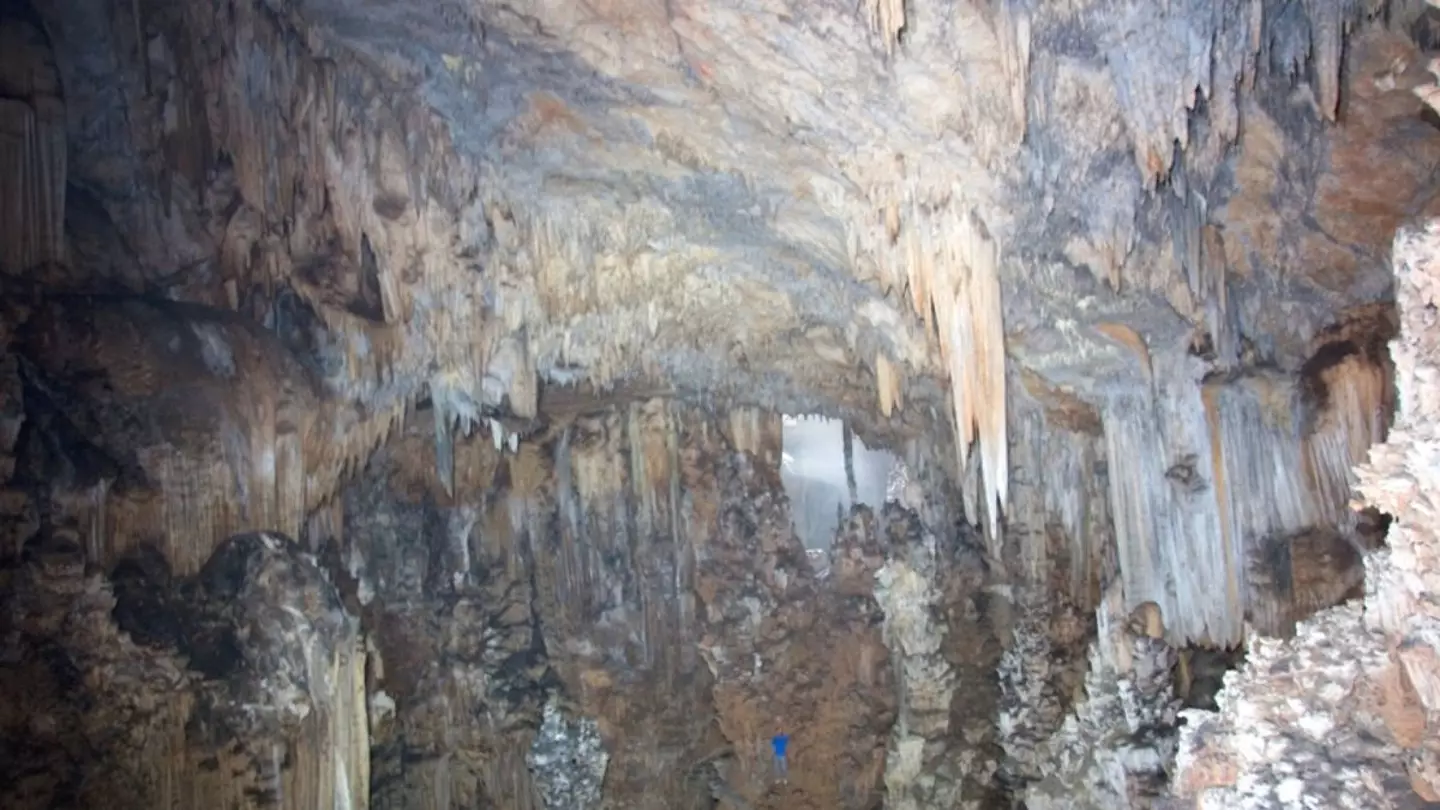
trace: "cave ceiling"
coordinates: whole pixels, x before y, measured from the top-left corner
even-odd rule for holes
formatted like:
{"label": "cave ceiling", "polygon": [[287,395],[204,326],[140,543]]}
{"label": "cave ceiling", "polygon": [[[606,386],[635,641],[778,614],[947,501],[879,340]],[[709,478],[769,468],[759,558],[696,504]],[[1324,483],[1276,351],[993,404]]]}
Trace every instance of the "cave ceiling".
{"label": "cave ceiling", "polygon": [[[988,504],[1006,502],[1006,392],[1023,376],[1027,393],[1098,402],[1152,386],[1157,373],[1196,379],[1258,365],[1298,370],[1327,329],[1390,295],[1385,253],[1396,223],[1424,209],[1440,145],[1411,90],[1429,80],[1410,31],[1424,4],[1370,0],[1144,0],[849,2],[406,2],[281,0],[187,3],[56,0],[28,10],[7,5],[12,58],[4,96],[26,101],[36,144],[52,136],[49,163],[13,180],[45,203],[6,210],[38,235],[7,250],[8,275],[53,291],[148,296],[146,319],[175,319],[174,301],[252,316],[218,330],[269,327],[306,366],[293,376],[258,347],[245,358],[200,356],[215,375],[251,363],[310,442],[336,445],[305,463],[312,483],[351,468],[422,398],[438,411],[437,442],[476,426],[523,434],[549,410],[583,408],[585,396],[667,392],[705,401],[848,417],[883,443],[959,430],[960,462],[976,469]],[[31,348],[75,337],[72,306],[52,303],[24,327]],[[128,352],[159,352],[158,326],[142,329]],[[96,314],[84,339],[115,344]],[[245,399],[261,383],[239,384],[221,399]]]}

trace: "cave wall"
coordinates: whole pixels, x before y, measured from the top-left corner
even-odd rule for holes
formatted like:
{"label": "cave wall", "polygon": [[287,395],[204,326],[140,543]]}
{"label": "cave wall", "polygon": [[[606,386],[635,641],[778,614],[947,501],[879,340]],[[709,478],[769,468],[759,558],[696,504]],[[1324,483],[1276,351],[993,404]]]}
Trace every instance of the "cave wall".
{"label": "cave wall", "polygon": [[[101,794],[117,806],[327,807],[341,790],[354,807],[709,807],[713,796],[739,797],[750,806],[880,807],[887,793],[984,808],[999,796],[993,712],[1000,629],[980,542],[967,532],[932,534],[915,514],[895,504],[878,513],[858,507],[836,536],[830,574],[819,577],[791,526],[779,476],[778,430],[757,430],[753,411],[718,419],[688,406],[657,399],[582,415],[511,444],[480,433],[455,437],[448,474],[437,462],[431,411],[415,412],[343,490],[311,514],[297,542],[278,534],[242,534],[226,539],[194,575],[178,572],[158,545],[98,550],[85,542],[94,505],[56,478],[45,488],[11,488],[40,518],[6,537],[6,655],[3,676],[16,695],[35,696],[12,712],[4,730],[7,750],[19,750],[38,723],[47,745],[13,761],[7,807],[89,806]],[[768,752],[769,735],[784,730],[792,735],[790,781],[777,785]],[[580,728],[588,722],[598,742],[585,746]]]}
{"label": "cave wall", "polygon": [[[1440,142],[1407,91],[1424,71],[1406,27],[1417,11],[1402,4],[1233,4],[1224,10],[1098,3],[1094,11],[938,4],[871,31],[865,15],[774,17],[795,39],[713,54],[718,33],[737,23],[726,10],[685,9],[668,21],[684,41],[680,60],[647,37],[625,65],[594,37],[623,23],[652,33],[660,18],[596,16],[579,28],[558,9],[436,6],[407,19],[337,4],[137,4],[129,9],[76,0],[7,19],[29,45],[10,58],[45,84],[19,89],[35,108],[62,102],[73,155],[60,169],[23,150],[16,160],[65,175],[24,210],[62,210],[76,236],[47,287],[176,298],[250,316],[303,358],[312,382],[270,358],[254,393],[227,395],[223,424],[193,447],[153,426],[127,441],[148,486],[209,493],[134,518],[133,535],[180,529],[213,545],[236,529],[268,525],[292,534],[395,427],[410,402],[427,395],[437,410],[436,442],[503,416],[507,433],[526,430],[547,384],[580,381],[741,397],[750,404],[847,415],[881,445],[918,440],[964,495],[965,516],[986,528],[992,553],[1039,577],[1042,528],[1061,510],[1075,557],[1101,558],[1105,540],[1078,515],[1111,515],[1128,604],[1161,603],[1173,641],[1237,642],[1245,616],[1268,596],[1248,594],[1247,559],[1266,556],[1267,538],[1334,522],[1356,453],[1376,434],[1384,384],[1329,422],[1337,434],[1310,448],[1313,425],[1274,424],[1260,437],[1231,426],[1265,403],[1282,404],[1294,375],[1385,294],[1384,230],[1430,200],[1424,169]],[[847,106],[891,112],[890,155],[862,153],[853,142],[875,119],[860,111],[842,129],[794,83],[789,116],[832,138],[740,153],[674,121],[676,111],[719,116],[766,144],[779,111],[736,83],[746,71],[792,64],[806,48],[838,58],[803,63],[844,65]],[[1107,448],[1107,506],[1066,478],[1011,497],[1038,478],[1050,428],[1026,428],[1025,385],[1096,408]],[[707,235],[686,230],[699,189],[717,190],[725,178],[782,178],[798,186],[742,192],[797,201],[738,232],[804,249],[793,281],[736,254],[728,219]],[[970,117],[886,91],[945,86],[976,102]],[[1168,60],[1117,45],[1150,23],[1190,59]],[[1316,470],[1278,494],[1250,485],[1297,454]],[[642,194],[623,205],[601,187],[633,189],[658,177],[683,179],[693,193]],[[943,53],[948,33],[995,44],[983,65]],[[63,338],[118,345],[125,324],[101,320]],[[800,283],[839,274],[856,278],[844,301]],[[223,390],[227,359],[204,356],[205,336],[189,352]],[[620,121],[646,125],[652,141],[637,148]],[[855,69],[855,54],[883,57],[874,76]],[[836,36],[829,46],[807,37],[822,20]],[[1019,555],[1005,535],[1019,529],[1033,538]],[[203,545],[176,565],[193,571],[209,552]],[[728,109],[701,99],[708,93],[736,96]],[[136,379],[116,392],[144,399]],[[29,267],[6,272],[23,289]],[[163,414],[146,400],[139,420]]]}
{"label": "cave wall", "polygon": [[[397,702],[394,736],[377,736],[376,776],[398,770],[395,802],[413,801],[416,785],[448,780],[456,803],[490,789],[494,777],[455,766],[526,749],[545,693],[559,693],[574,714],[595,719],[608,761],[604,782],[607,807],[707,807],[712,795],[739,797],[751,806],[879,807],[887,792],[911,790],[964,806],[988,806],[998,795],[992,709],[999,632],[984,586],[991,578],[972,536],[932,535],[912,512],[894,504],[879,512],[857,507],[836,534],[828,574],[819,576],[794,533],[779,478],[778,415],[732,414],[719,420],[687,406],[656,399],[577,418],[507,448],[482,435],[455,442],[455,496],[448,495],[435,465],[433,437],[424,413],[372,460],[362,478],[344,492],[343,519],[329,517],[335,558],[375,634],[375,650],[386,676],[371,685]],[[923,556],[931,596],[919,606],[886,601],[886,571]],[[905,724],[924,748],[908,756],[914,767],[895,773],[895,713],[909,709],[917,719]],[[792,735],[790,781],[775,785],[768,738],[781,730]],[[441,708],[452,716],[485,716],[488,722],[466,726],[434,717]],[[891,657],[923,654],[925,666],[896,670]],[[902,634],[892,623],[925,621]]]}
{"label": "cave wall", "polygon": [[1322,612],[1301,624],[1293,640],[1252,639],[1245,667],[1226,676],[1217,713],[1190,713],[1177,763],[1176,792],[1201,807],[1271,808],[1318,802],[1326,805],[1424,807],[1439,800],[1434,739],[1436,654],[1428,596],[1434,592],[1428,560],[1434,546],[1427,481],[1433,474],[1433,304],[1440,236],[1433,220],[1403,227],[1394,242],[1401,330],[1389,347],[1396,366],[1399,409],[1389,440],[1374,447],[1359,472],[1364,499],[1394,517],[1385,548],[1367,556],[1365,597]]}
{"label": "cave wall", "polygon": [[356,619],[345,611],[324,572],[286,537],[267,533],[239,534],[223,543],[196,577],[176,581],[162,555],[153,548],[118,565],[108,576],[94,566],[75,532],[46,527],[26,541],[22,555],[4,559],[3,615],[5,662],[0,668],[7,708],[0,732],[5,758],[4,803],[11,807],[364,807],[369,793],[369,748],[362,636]]}
{"label": "cave wall", "polygon": [[[1272,634],[1355,591],[1367,529],[1348,509],[1351,469],[1384,434],[1390,395],[1387,235],[1406,216],[1430,211],[1437,137],[1410,90],[1425,79],[1408,3],[932,4],[769,10],[701,7],[582,12],[550,6],[428,4],[410,16],[363,3],[64,3],[3,7],[0,91],[6,111],[0,213],[7,234],[0,336],[0,471],[13,657],[50,666],[6,675],[57,708],[10,717],[7,735],[58,722],[22,780],[25,802],[72,801],[72,782],[141,806],[170,790],[296,807],[369,783],[377,805],[594,801],[600,772],[605,800],[701,807],[707,793],[820,807],[986,803],[1028,787],[1037,802],[1086,783],[1091,763],[1051,770],[1087,738],[1168,723],[1170,646],[1241,641],[1246,623]],[[912,516],[852,514],[836,543],[831,579],[818,578],[791,536],[778,478],[779,410],[847,415],[873,445],[903,448],[917,484]],[[256,696],[252,676],[302,631],[229,652],[244,665],[206,669],[193,650],[259,619],[225,610],[204,572],[233,554],[256,556],[239,581],[267,612],[289,604],[259,582],[273,566],[307,572],[308,619],[334,683]],[[107,724],[84,727],[85,706],[121,692],[172,751],[153,767],[122,753]],[[1102,795],[1148,801],[1165,736],[1112,753],[1138,778]],[[223,692],[269,719],[256,728],[190,729],[197,706]],[[795,777],[779,794],[766,778],[765,740],[775,722],[795,729]],[[146,589],[167,595],[158,609],[209,617],[165,635],[123,618]],[[590,776],[564,785],[531,769],[583,750]],[[276,754],[316,740],[374,755],[321,761]],[[262,529],[299,541],[263,551],[232,538]],[[208,783],[174,775],[229,755]],[[103,779],[36,777],[49,766],[73,775],[105,762]],[[1154,610],[1162,619],[1139,633],[1119,618]],[[364,651],[365,701],[348,691]],[[746,14],[787,35],[760,37]],[[363,701],[370,743],[354,733]]]}

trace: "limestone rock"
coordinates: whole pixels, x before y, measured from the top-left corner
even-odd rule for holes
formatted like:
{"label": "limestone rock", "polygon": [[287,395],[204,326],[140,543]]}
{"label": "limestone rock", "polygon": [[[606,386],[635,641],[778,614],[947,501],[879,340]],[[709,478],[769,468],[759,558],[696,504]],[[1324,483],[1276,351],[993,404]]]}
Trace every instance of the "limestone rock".
{"label": "limestone rock", "polygon": [[1432,622],[1424,605],[1435,584],[1428,581],[1423,561],[1435,548],[1423,482],[1433,474],[1427,438],[1432,423],[1434,359],[1428,348],[1435,332],[1429,289],[1439,275],[1440,233],[1432,222],[1403,229],[1394,243],[1401,330],[1392,347],[1401,407],[1388,441],[1372,450],[1369,463],[1360,469],[1361,490],[1368,500],[1395,517],[1384,549],[1368,555],[1365,599],[1326,611],[1303,625],[1291,642],[1254,641],[1244,671],[1228,677],[1217,715],[1193,715],[1183,741],[1176,786],[1181,795],[1196,797],[1203,807],[1285,807],[1304,801],[1339,807],[1414,806],[1434,795],[1429,739],[1433,736],[1435,642],[1424,629]]}
{"label": "limestone rock", "polygon": [[546,810],[587,810],[600,806],[602,785],[608,757],[603,748],[595,722],[586,718],[566,719],[553,700],[545,704],[542,723],[532,743],[529,755],[530,768],[536,773],[536,783]]}
{"label": "limestone rock", "polygon": [[[1440,627],[1434,594],[1430,230],[1410,229],[1394,244],[1399,283],[1386,270],[1396,226],[1440,209],[1432,184],[1440,153],[1424,57],[1440,43],[1435,9],[1408,0],[1178,0],[546,3],[521,0],[8,1],[0,4],[0,793],[6,807],[454,809],[586,804],[640,810],[871,810],[884,806],[1156,806],[1175,743],[1171,665],[1179,648],[1247,642],[1247,626],[1317,644],[1315,628],[1361,633],[1348,613],[1307,616],[1353,594],[1366,564],[1363,656],[1302,658],[1318,682],[1380,686],[1371,703],[1282,705],[1280,676],[1247,667],[1195,761],[1218,798],[1283,802],[1303,769],[1320,767],[1309,742],[1229,720],[1322,717],[1358,728],[1326,788],[1341,805],[1372,796],[1375,752],[1401,752],[1410,791],[1435,796]],[[900,503],[852,510],[821,567],[796,539],[779,472],[785,415],[822,414],[906,460]],[[1397,522],[1380,552],[1348,506],[1356,484]],[[775,784],[766,740],[780,730],[793,735],[790,781]],[[1239,745],[1260,738],[1294,755],[1294,774]],[[547,757],[584,759],[569,785]],[[1404,327],[1390,358],[1397,293]]]}
{"label": "limestone rock", "polygon": [[8,715],[3,728],[5,750],[29,752],[7,762],[6,806],[147,808],[174,804],[224,805],[261,798],[341,806],[369,806],[369,748],[363,682],[364,659],[354,619],[346,614],[323,572],[286,537],[269,532],[237,536],[224,543],[199,576],[169,582],[151,561],[141,560],[116,575],[127,586],[113,594],[106,576],[86,570],[83,551],[73,531],[43,532],[28,544],[23,560],[6,568],[4,660],[0,675],[14,695],[31,695],[29,704]]}
{"label": "limestone rock", "polygon": [[1176,653],[1163,640],[1134,632],[1119,606],[1118,594],[1113,589],[1097,613],[1097,637],[1089,649],[1089,669],[1085,676],[1084,691],[1061,726],[1035,752],[1042,778],[1026,787],[1023,798],[1029,808],[1159,807],[1157,803],[1167,791],[1168,771],[1175,754],[1175,730],[1178,705],[1171,682]]}

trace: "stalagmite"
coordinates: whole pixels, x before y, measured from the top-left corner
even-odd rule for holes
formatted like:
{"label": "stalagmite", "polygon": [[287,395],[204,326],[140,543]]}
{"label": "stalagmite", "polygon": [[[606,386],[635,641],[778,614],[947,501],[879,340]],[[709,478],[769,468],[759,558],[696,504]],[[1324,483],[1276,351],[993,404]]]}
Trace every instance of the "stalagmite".
{"label": "stalagmite", "polygon": [[1026,786],[1023,795],[1026,806],[1040,810],[1062,810],[1075,807],[1149,807],[1166,794],[1166,770],[1175,753],[1177,704],[1171,683],[1176,652],[1162,640],[1136,630],[1124,609],[1119,588],[1110,588],[1097,611],[1096,637],[1088,649],[1089,665],[1076,705],[1056,732],[1037,746],[1036,758],[1051,765],[1045,779]]}
{"label": "stalagmite", "polygon": [[[0,5],[0,534],[0,747],[0,806],[337,810],[756,808],[1145,807],[1163,778],[1174,720],[1167,682],[1175,643],[1234,643],[1249,626],[1277,632],[1356,583],[1350,472],[1384,436],[1390,370],[1371,342],[1347,332],[1294,382],[1285,376],[1361,304],[1384,306],[1386,279],[1369,275],[1391,217],[1423,209],[1437,142],[1403,88],[1427,35],[1411,2],[871,0],[849,9],[801,4],[653,3],[325,3],[21,0]],[[1429,627],[1409,625],[1430,558],[1414,560],[1403,533],[1368,562],[1402,592],[1370,615],[1392,635],[1394,713],[1440,702]],[[839,415],[824,458],[825,497],[794,494],[781,412]],[[793,731],[791,782],[775,786],[766,738]],[[854,501],[885,501],[882,446],[908,451],[890,502],[877,514]],[[1350,31],[1364,24],[1388,50],[1378,75]],[[1396,490],[1424,529],[1421,486]],[[1386,716],[1419,750],[1426,725]],[[827,525],[797,536],[808,501]]]}
{"label": "stalagmite", "polygon": [[950,731],[948,710],[958,679],[941,652],[945,630],[934,623],[935,604],[941,599],[934,582],[936,558],[933,538],[918,539],[915,547],[909,550],[908,559],[893,559],[876,574],[876,598],[884,612],[887,643],[899,669],[903,697],[886,762],[885,783],[893,807],[909,810],[930,806],[928,793],[936,788],[932,780],[925,779],[926,751],[928,741]]}

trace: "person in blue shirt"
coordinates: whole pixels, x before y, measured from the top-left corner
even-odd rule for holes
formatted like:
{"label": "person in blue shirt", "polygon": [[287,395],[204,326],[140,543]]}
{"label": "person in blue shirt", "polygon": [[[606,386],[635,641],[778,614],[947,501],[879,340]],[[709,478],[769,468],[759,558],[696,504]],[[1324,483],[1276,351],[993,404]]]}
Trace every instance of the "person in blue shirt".
{"label": "person in blue shirt", "polygon": [[788,782],[788,767],[787,754],[789,735],[782,731],[776,733],[771,740],[774,756],[775,772],[778,779],[783,782]]}

